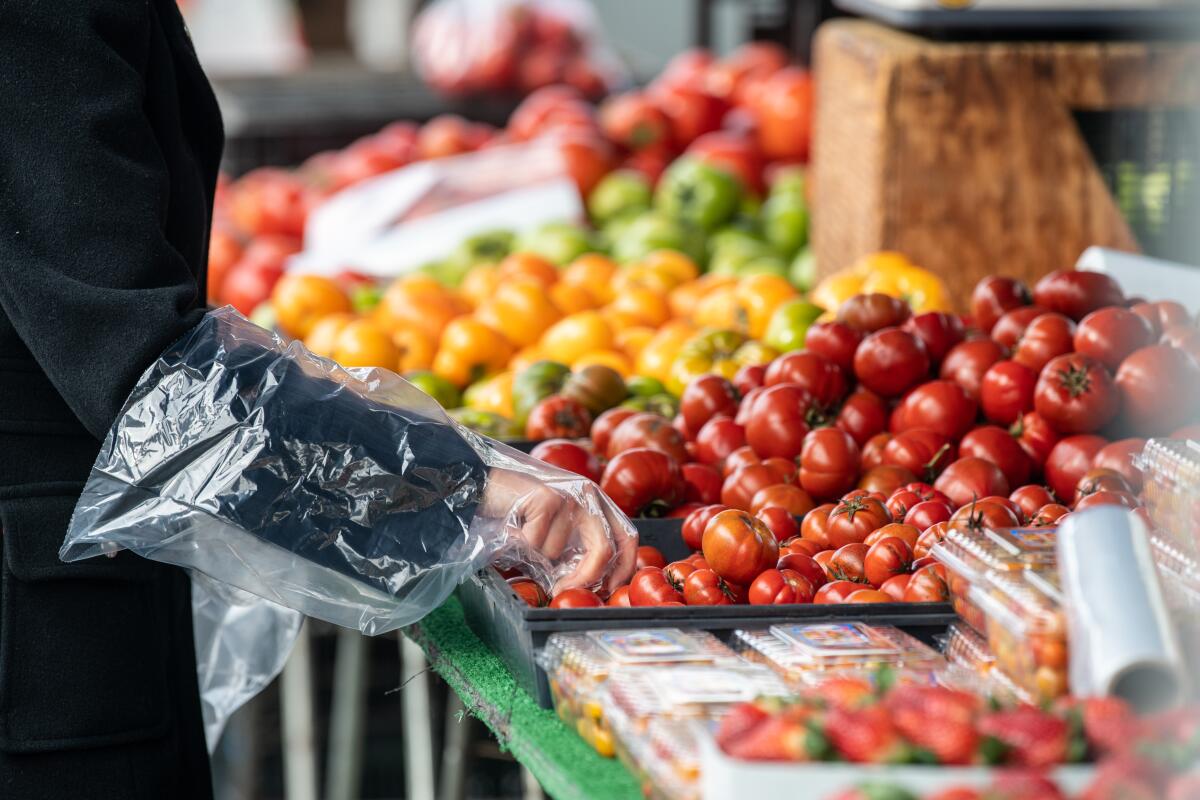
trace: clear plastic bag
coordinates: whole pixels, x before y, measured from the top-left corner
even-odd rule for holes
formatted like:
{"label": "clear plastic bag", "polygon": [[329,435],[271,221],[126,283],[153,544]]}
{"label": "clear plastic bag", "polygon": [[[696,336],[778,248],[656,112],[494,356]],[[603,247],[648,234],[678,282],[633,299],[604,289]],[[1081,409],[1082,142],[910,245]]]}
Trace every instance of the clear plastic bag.
{"label": "clear plastic bag", "polygon": [[344,369],[256,326],[230,308],[213,311],[144,373],[105,441],[75,511],[59,557],[71,562],[125,549],[154,560],[179,565],[298,612],[373,635],[413,623],[443,602],[457,584],[490,560],[515,565],[547,587],[614,584],[631,573],[636,556],[636,530],[593,483],[466,430],[449,419],[435,401],[393,373],[374,369]]}
{"label": "clear plastic bag", "polygon": [[627,73],[605,40],[591,4],[585,0],[436,0],[418,16],[414,26],[412,45],[414,63],[422,78],[434,89],[453,96],[493,92],[527,93],[544,86],[562,83],[576,87],[583,95],[596,98],[629,82]]}

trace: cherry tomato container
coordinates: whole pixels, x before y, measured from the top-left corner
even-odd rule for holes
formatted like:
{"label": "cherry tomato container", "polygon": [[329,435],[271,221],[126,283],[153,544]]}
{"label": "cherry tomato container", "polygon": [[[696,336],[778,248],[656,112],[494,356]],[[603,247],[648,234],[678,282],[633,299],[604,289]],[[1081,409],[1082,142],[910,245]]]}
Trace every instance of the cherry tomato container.
{"label": "cherry tomato container", "polygon": [[950,664],[967,670],[984,679],[988,679],[995,665],[995,657],[983,636],[972,627],[964,622],[955,622],[950,626],[944,648],[944,655]]}
{"label": "cherry tomato container", "polygon": [[1200,663],[1200,562],[1185,552],[1176,540],[1156,533],[1150,536],[1151,550],[1161,578],[1160,582],[1168,610],[1175,625],[1185,657],[1185,662],[1191,664]]}
{"label": "cherry tomato container", "polygon": [[704,724],[688,719],[655,718],[650,721],[643,735],[617,739],[617,755],[641,783],[644,797],[650,800],[700,800],[701,761],[699,736],[705,735]]}
{"label": "cherry tomato container", "polygon": [[1143,500],[1156,527],[1172,540],[1185,555],[1194,558],[1200,553],[1200,442],[1188,440],[1151,439],[1134,462],[1143,474]]}

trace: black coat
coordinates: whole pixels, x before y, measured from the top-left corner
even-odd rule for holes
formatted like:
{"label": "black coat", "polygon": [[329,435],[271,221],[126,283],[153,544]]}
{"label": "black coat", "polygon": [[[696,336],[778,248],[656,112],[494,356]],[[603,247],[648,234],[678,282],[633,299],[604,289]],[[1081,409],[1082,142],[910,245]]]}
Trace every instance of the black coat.
{"label": "black coat", "polygon": [[0,0],[0,535],[4,547],[0,579],[0,798],[45,798],[209,798],[211,789],[196,687],[188,582],[181,571],[129,555],[65,565],[56,558],[68,520],[103,437],[137,377],[164,348],[197,322],[203,312],[205,258],[214,186],[223,140],[219,113],[173,0]]}

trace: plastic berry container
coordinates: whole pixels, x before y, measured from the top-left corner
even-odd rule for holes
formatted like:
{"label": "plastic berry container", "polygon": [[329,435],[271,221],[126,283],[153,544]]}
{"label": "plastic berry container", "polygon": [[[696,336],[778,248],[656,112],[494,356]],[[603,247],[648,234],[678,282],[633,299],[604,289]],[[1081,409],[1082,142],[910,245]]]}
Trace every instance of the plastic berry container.
{"label": "plastic berry container", "polygon": [[1038,701],[1052,700],[1068,693],[1068,654],[1065,617],[1056,571],[1029,571],[1013,573],[991,573],[986,584],[971,587],[972,598],[985,615],[987,642],[995,657],[995,665],[1018,687]]}
{"label": "plastic berry container", "polygon": [[955,622],[950,625],[944,648],[944,655],[951,665],[968,670],[982,678],[987,678],[995,666],[995,657],[983,636],[971,626],[962,622]]}
{"label": "plastic berry container", "polygon": [[1141,454],[1135,458],[1135,464],[1143,473],[1142,495],[1150,515],[1156,526],[1190,557],[1200,555],[1200,442],[1174,439],[1151,439],[1145,446]]}

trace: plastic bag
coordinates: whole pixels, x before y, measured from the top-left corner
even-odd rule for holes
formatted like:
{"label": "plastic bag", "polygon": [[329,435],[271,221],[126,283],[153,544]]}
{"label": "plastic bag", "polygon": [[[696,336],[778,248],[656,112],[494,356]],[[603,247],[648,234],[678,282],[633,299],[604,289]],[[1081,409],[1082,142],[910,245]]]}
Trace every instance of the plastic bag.
{"label": "plastic bag", "polygon": [[629,82],[627,73],[605,40],[591,4],[585,0],[437,0],[421,13],[415,22],[412,45],[415,66],[425,81],[436,90],[452,95],[498,92],[528,93],[544,86],[563,83],[575,87],[585,96],[596,98]]}
{"label": "plastic bag", "polygon": [[523,570],[546,586],[595,585],[607,576],[610,586],[631,572],[636,556],[636,530],[594,484],[473,433],[451,421],[434,400],[393,373],[374,369],[345,369],[255,326],[230,308],[213,311],[144,373],[105,441],[75,511],[59,557],[69,562],[125,549],[154,560],[183,566],[295,611],[373,635],[415,622],[442,603],[457,584],[491,559],[523,565]]}

